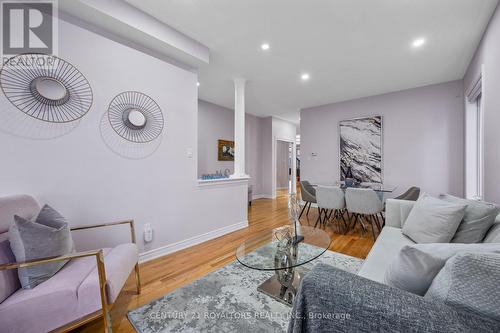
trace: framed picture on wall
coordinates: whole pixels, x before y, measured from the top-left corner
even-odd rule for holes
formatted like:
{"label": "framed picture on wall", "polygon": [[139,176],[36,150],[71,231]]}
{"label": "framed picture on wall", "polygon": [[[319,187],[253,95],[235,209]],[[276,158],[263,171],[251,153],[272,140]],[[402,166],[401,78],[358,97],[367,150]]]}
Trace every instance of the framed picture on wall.
{"label": "framed picture on wall", "polygon": [[340,179],[344,180],[347,173],[356,180],[361,182],[382,183],[382,116],[372,116],[370,117],[350,119],[339,122],[340,147],[339,151],[340,169]]}
{"label": "framed picture on wall", "polygon": [[218,160],[221,161],[234,161],[234,141],[218,139]]}

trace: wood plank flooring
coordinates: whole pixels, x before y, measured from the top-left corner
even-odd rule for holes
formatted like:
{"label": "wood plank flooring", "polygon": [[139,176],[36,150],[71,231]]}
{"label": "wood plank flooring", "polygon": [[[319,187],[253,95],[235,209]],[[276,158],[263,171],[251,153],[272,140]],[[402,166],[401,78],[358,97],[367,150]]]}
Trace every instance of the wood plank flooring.
{"label": "wood plank flooring", "polygon": [[[135,294],[135,281],[132,273],[115,303],[111,313],[114,332],[135,332],[126,316],[127,311],[143,305],[193,281],[235,260],[235,252],[238,246],[248,237],[262,235],[277,227],[288,224],[287,197],[287,191],[279,191],[276,199],[260,199],[254,201],[248,211],[249,227],[154,260],[141,265],[142,292],[139,296]],[[357,230],[344,235],[335,232],[337,228],[327,224],[325,230],[332,238],[330,250],[365,259],[373,244],[370,231],[362,237]],[[100,320],[96,320],[74,331],[77,332],[102,332],[102,325]],[[314,226],[317,216],[317,209],[312,206],[308,218],[303,214],[301,224]]]}

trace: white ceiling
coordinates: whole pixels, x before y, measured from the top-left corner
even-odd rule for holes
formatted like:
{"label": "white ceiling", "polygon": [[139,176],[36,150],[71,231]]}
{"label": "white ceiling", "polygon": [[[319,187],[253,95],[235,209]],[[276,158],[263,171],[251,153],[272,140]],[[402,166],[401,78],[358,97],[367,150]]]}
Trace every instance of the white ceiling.
{"label": "white ceiling", "polygon": [[[233,77],[246,77],[248,81],[246,101],[247,112],[262,116],[272,115],[298,122],[298,109],[453,80],[461,79],[499,0],[230,0],[125,0],[129,3],[210,48],[210,64],[199,68],[199,98],[231,108],[234,104]],[[424,48],[416,49],[411,48],[412,40],[419,37],[427,38]],[[310,72],[311,79],[307,82],[301,82],[301,72]],[[264,53],[259,46],[266,41],[272,47]]]}

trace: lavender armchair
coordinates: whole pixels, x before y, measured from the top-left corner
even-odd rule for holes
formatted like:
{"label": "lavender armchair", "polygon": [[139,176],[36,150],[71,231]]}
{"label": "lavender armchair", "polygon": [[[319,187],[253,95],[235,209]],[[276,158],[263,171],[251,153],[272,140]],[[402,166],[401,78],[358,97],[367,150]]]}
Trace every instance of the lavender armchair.
{"label": "lavender armchair", "polygon": [[[68,331],[102,316],[105,332],[112,332],[109,311],[131,272],[135,269],[137,293],[140,293],[140,284],[138,260],[138,251],[135,241],[134,221],[126,221],[73,228],[72,231],[128,224],[131,232],[131,243],[122,244],[115,247],[71,254],[63,257],[44,258],[16,264],[7,237],[7,232],[15,214],[28,219],[34,217],[40,209],[38,202],[31,196],[22,195],[0,198],[0,331],[4,333],[13,332],[34,333],[54,331]],[[64,260],[71,259],[56,275],[32,289],[21,289],[17,275],[17,268]]]}

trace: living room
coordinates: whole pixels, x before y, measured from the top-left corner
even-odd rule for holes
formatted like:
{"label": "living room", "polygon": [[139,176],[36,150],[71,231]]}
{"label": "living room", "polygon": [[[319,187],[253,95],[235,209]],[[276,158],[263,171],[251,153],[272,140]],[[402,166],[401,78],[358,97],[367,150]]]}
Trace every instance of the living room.
{"label": "living room", "polygon": [[500,332],[500,224],[499,155],[497,150],[500,97],[494,90],[500,86],[500,13],[497,0],[351,1],[260,1],[48,0],[44,1],[2,1],[2,66],[0,70],[0,148],[2,152],[0,207],[0,332],[358,332],[362,331],[425,332]]}

